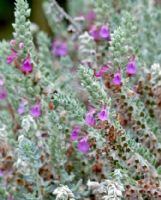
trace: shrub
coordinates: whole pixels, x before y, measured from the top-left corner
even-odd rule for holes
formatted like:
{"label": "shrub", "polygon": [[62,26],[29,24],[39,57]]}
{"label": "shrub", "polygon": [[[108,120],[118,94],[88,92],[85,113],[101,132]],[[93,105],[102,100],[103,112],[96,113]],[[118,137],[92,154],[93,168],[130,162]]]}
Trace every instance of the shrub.
{"label": "shrub", "polygon": [[0,79],[0,160],[0,200],[47,200],[54,199],[58,200],[91,199],[101,200],[138,199],[160,199],[161,195],[161,158],[160,154],[161,148],[160,122],[161,118],[160,108],[161,104],[160,64],[161,58],[160,40],[161,34],[160,27],[161,9],[159,4],[151,0],[130,0],[126,1],[100,0],[92,0],[88,2],[83,0],[70,0],[68,4],[69,13],[65,12],[55,0],[48,0],[43,3],[44,12],[55,39],[50,37],[29,21],[30,11],[27,0],[15,0],[15,18],[13,38],[9,41],[0,41],[0,66],[1,70]]}

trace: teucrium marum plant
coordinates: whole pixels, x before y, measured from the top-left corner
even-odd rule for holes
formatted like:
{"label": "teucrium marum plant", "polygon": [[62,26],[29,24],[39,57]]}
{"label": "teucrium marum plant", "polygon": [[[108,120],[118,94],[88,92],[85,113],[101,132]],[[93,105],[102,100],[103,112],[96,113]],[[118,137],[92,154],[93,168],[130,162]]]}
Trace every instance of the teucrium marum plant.
{"label": "teucrium marum plant", "polygon": [[109,48],[110,56],[109,54],[110,60],[112,57],[114,67],[120,66],[121,68],[125,66],[130,56],[135,54],[136,55],[137,48],[136,43],[136,34],[137,30],[136,25],[133,20],[130,14],[128,13],[124,13],[120,27],[117,28],[112,35],[111,44]]}
{"label": "teucrium marum plant", "polygon": [[[24,49],[25,53],[27,52],[31,54],[32,58],[35,59],[35,54],[33,41],[33,37],[31,31],[31,24],[28,18],[29,18],[30,14],[31,11],[27,2],[28,1],[20,0],[22,1],[17,0],[15,4],[16,5],[15,16],[15,23],[13,25],[15,32],[13,34],[14,38],[15,38],[17,43],[24,43]],[[33,61],[34,63],[34,60]]]}
{"label": "teucrium marum plant", "polygon": [[160,122],[161,118],[160,108],[161,104],[160,65],[154,62],[160,62],[160,49],[159,42],[161,33],[159,27],[160,6],[152,0],[118,1],[96,0],[87,2],[83,0],[68,2],[69,14],[54,0],[46,0],[43,4],[45,15],[54,35],[54,39],[43,31],[38,31],[33,35],[31,28],[30,15],[30,9],[26,0],[15,0],[15,18],[13,38],[9,41],[0,41],[0,125],[0,183],[0,199],[9,200],[55,200],[81,200],[94,198],[100,200],[143,199],[160,199],[161,195],[161,158],[160,154],[161,150]]}

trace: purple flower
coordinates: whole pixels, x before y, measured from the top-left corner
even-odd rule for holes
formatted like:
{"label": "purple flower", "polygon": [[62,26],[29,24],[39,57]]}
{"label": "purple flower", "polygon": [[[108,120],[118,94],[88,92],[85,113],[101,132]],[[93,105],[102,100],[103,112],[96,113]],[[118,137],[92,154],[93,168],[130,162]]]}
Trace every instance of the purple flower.
{"label": "purple flower", "polygon": [[80,151],[85,154],[88,153],[88,152],[90,148],[88,141],[88,139],[89,138],[85,137],[83,138],[79,141],[79,142],[77,147],[79,151]]}
{"label": "purple flower", "polygon": [[137,72],[137,67],[135,58],[133,55],[132,59],[131,57],[127,65],[126,66],[126,73],[130,76],[132,76],[136,74]]}
{"label": "purple flower", "polygon": [[23,100],[24,101],[20,101],[22,102],[20,103],[17,111],[19,115],[22,115],[25,111],[25,106],[27,103],[27,101]]}
{"label": "purple flower", "polygon": [[85,16],[85,19],[90,22],[93,22],[96,18],[96,12],[95,14],[94,10],[89,10]]}
{"label": "purple flower", "polygon": [[103,65],[96,73],[95,71],[95,76],[97,77],[101,77],[108,71],[109,67],[107,65]]}
{"label": "purple flower", "polygon": [[55,40],[53,43],[52,47],[52,51],[54,55],[58,57],[65,56],[68,54],[68,50],[67,43],[65,41],[59,40]]}
{"label": "purple flower", "polygon": [[27,73],[27,74],[32,72],[33,68],[33,66],[31,62],[31,60],[29,56],[26,57],[28,58],[25,58],[20,69],[21,69],[22,72]]}
{"label": "purple flower", "polygon": [[90,126],[94,126],[96,123],[96,121],[94,117],[94,114],[96,110],[93,108],[91,108],[89,112],[86,114],[86,119],[85,117],[86,124]]}
{"label": "purple flower", "polygon": [[18,108],[18,112],[17,110],[18,114],[22,115],[25,111],[25,105],[24,104],[20,104]]}
{"label": "purple flower", "polygon": [[112,81],[114,85],[121,85],[122,84],[121,77],[121,73],[119,71],[115,73],[114,76],[113,80]]}
{"label": "purple flower", "polygon": [[76,127],[72,130],[71,134],[72,132],[70,139],[73,140],[77,140],[79,136],[80,131],[80,127]]}
{"label": "purple flower", "polygon": [[104,106],[100,109],[102,110],[98,113],[98,118],[102,121],[106,121],[108,118],[108,114],[106,106]]}
{"label": "purple flower", "polygon": [[5,100],[7,97],[8,96],[7,93],[6,89],[4,87],[0,87],[0,100]]}
{"label": "purple flower", "polygon": [[109,40],[111,39],[109,27],[106,25],[102,25],[100,29],[99,34],[100,38],[104,39]]}
{"label": "purple flower", "polygon": [[0,177],[3,177],[4,176],[4,172],[0,169]]}
{"label": "purple flower", "polygon": [[30,110],[31,114],[34,118],[39,118],[41,115],[41,107],[40,103],[36,103],[36,104],[32,106]]}
{"label": "purple flower", "polygon": [[15,50],[11,49],[11,53],[7,58],[7,64],[11,64],[17,57],[17,52]]}
{"label": "purple flower", "polygon": [[94,39],[95,40],[99,40],[100,39],[99,35],[99,31],[97,27],[94,25],[90,28],[89,33]]}

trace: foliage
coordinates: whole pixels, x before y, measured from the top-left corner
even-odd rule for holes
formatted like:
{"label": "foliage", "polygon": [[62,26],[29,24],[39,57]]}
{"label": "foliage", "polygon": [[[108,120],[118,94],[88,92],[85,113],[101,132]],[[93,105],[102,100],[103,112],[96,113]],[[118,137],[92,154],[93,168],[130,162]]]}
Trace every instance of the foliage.
{"label": "foliage", "polygon": [[73,1],[68,2],[69,13],[63,10],[55,0],[46,0],[43,4],[44,12],[55,38],[51,38],[41,30],[31,31],[30,12],[27,0],[15,0],[15,18],[13,38],[9,41],[0,41],[0,125],[0,199],[7,200],[51,200],[55,199],[59,200],[94,199],[98,200],[145,199],[161,199],[161,158],[160,154],[161,150],[161,114],[160,109],[161,105],[160,50],[160,5],[152,0],[122,0],[118,1],[110,0]]}

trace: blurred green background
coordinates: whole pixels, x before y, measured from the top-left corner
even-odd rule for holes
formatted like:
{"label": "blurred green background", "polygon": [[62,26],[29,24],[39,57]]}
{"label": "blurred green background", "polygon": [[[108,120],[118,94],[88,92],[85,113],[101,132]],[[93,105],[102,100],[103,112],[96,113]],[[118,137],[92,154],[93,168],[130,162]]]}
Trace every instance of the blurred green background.
{"label": "blurred green background", "polygon": [[[12,30],[13,32],[12,24],[14,21],[14,0],[0,0],[0,40],[4,38],[6,39],[10,39],[12,36]],[[32,8],[31,16],[30,20],[35,23],[39,25],[40,29],[41,29],[49,33],[50,33],[50,29],[49,28],[43,12],[42,7],[42,2],[45,0],[28,0],[29,5],[30,3],[30,8]],[[65,8],[66,10],[66,0],[57,0],[59,4]]]}

